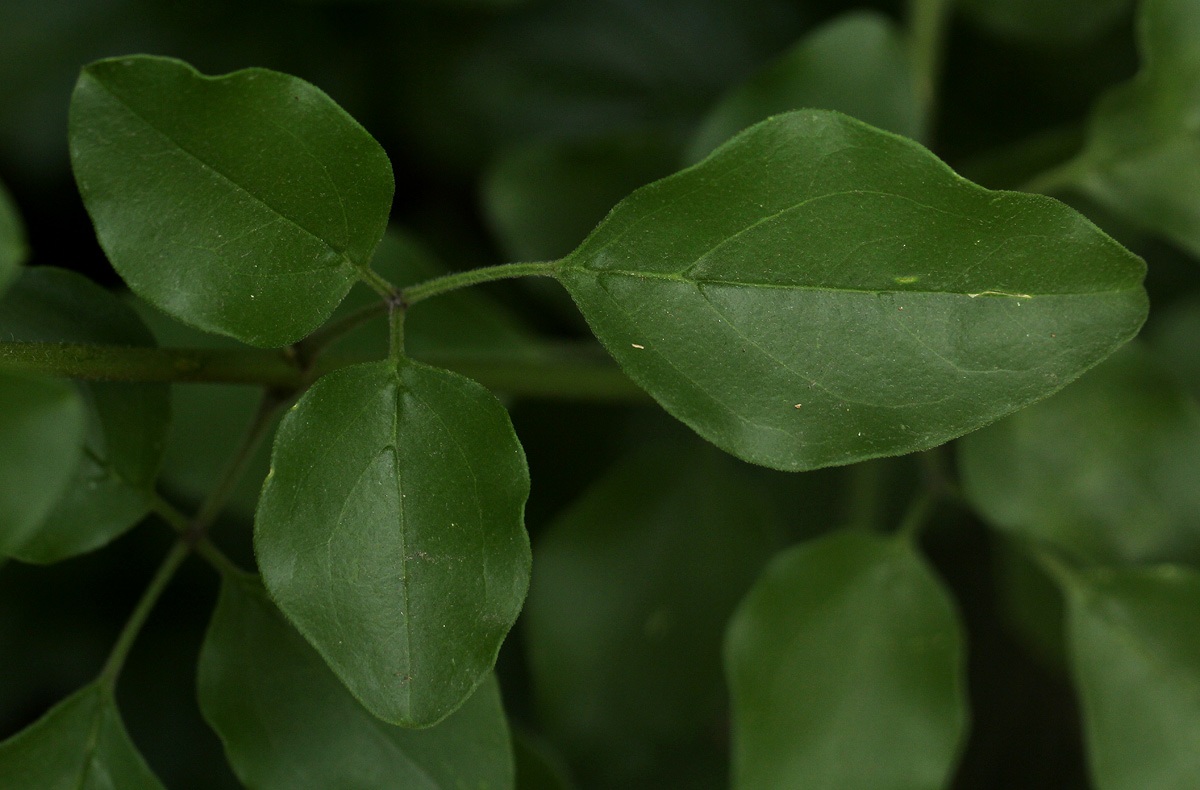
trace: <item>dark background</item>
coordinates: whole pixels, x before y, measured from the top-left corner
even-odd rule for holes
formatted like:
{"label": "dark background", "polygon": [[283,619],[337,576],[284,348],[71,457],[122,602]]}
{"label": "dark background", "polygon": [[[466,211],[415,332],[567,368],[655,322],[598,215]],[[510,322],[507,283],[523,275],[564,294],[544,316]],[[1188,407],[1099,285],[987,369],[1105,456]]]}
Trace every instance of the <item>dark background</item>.
{"label": "dark background", "polygon": [[[143,52],[181,57],[208,75],[258,65],[296,74],[323,88],[377,137],[392,159],[398,185],[391,220],[425,241],[453,269],[511,261],[480,206],[480,186],[495,161],[514,147],[545,141],[586,141],[612,132],[653,141],[653,152],[619,175],[631,188],[672,171],[671,160],[714,100],[822,21],[852,8],[872,8],[902,19],[903,3],[808,0],[452,0],[352,2],[169,2],[165,0],[4,0],[0,5],[0,177],[9,187],[27,223],[35,265],[65,266],[116,288],[120,282],[103,257],[74,186],[67,154],[67,107],[78,68],[98,57]],[[1038,643],[1012,624],[997,581],[1008,562],[980,525],[951,510],[927,539],[927,548],[961,603],[969,631],[974,725],[956,788],[1083,788],[1074,699],[1057,657],[1030,646]],[[1015,186],[1021,174],[987,165],[995,151],[1042,132],[1063,129],[1047,158],[1067,157],[1095,94],[1136,69],[1131,20],[1127,13],[1086,42],[1027,41],[999,34],[967,16],[956,17],[949,31],[944,83],[932,146],[949,163],[990,186]],[[9,563],[0,569],[0,739],[20,729],[97,673],[117,632],[170,541],[169,531],[149,522],[100,552],[46,568]],[[130,733],[167,787],[176,789],[236,787],[216,739],[199,718],[193,687],[194,660],[215,595],[216,575],[193,560],[173,583],[134,649],[118,690]],[[658,411],[640,407],[515,404],[514,421],[529,456],[534,486],[527,519],[533,535],[640,435],[674,430]],[[845,475],[789,476],[758,471],[780,494],[792,536],[835,527],[845,511]],[[576,335],[579,323],[561,303],[515,286],[492,289],[548,335]],[[534,733],[519,626],[501,656],[499,672],[514,721]],[[1164,246],[1135,238],[1137,251],[1163,259],[1151,282],[1152,297],[1170,299],[1178,255]],[[901,508],[915,471],[905,460],[879,462],[889,513]],[[228,523],[219,527],[245,556],[245,523]],[[719,738],[696,749],[724,749]],[[576,195],[554,195],[568,207]]]}

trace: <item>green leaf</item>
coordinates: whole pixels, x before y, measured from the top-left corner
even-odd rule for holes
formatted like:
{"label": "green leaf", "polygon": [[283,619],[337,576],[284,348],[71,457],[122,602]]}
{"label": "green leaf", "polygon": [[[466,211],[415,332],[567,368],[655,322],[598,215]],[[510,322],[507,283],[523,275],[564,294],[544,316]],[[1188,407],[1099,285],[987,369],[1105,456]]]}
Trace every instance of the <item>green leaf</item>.
{"label": "green leaf", "polygon": [[977,22],[1003,36],[1023,41],[1045,44],[1079,43],[1094,38],[1113,26],[1132,6],[1131,0],[1055,0],[1048,2],[1041,0],[962,0],[962,9]]}
{"label": "green leaf", "polygon": [[1042,196],[989,191],[961,179],[920,145],[833,112],[803,111],[772,118],[741,134],[698,165],[637,191],[620,204],[557,271],[594,331],[625,371],[671,413],[712,442],[745,460],[785,470],[801,470],[926,449],[968,432],[1058,390],[1135,334],[1145,318],[1144,264],[1071,209]]}
{"label": "green leaf", "polygon": [[185,323],[261,346],[279,346],[302,338],[324,321],[367,265],[385,229],[394,186],[390,162],[377,142],[322,91],[298,78],[263,69],[247,69],[219,77],[205,77],[180,60],[137,55],[95,62],[83,70],[71,100],[70,149],[76,180],[104,251],[134,292]]}
{"label": "green leaf", "polygon": [[1195,787],[1200,770],[1200,576],[1194,570],[1168,566],[1122,570],[1099,570],[1070,577],[1068,584],[1070,649],[1076,685],[1080,695],[1091,774],[1097,790],[1188,790]]}
{"label": "green leaf", "polygon": [[56,706],[35,723],[0,745],[0,774],[7,790],[164,790],[128,737],[112,694],[96,682],[83,688]]}
{"label": "green leaf", "polygon": [[31,379],[0,373],[0,447],[5,448],[0,459],[0,556],[9,556],[28,542],[69,483],[81,458],[86,426],[83,402],[77,390],[68,383],[52,380]]}
{"label": "green leaf", "polygon": [[777,556],[742,603],[729,625],[724,653],[733,706],[734,790],[773,790],[804,787],[813,790],[878,790],[946,787],[967,725],[962,637],[953,604],[938,580],[908,541],[845,531],[795,547]]}
{"label": "green leaf", "polygon": [[[627,787],[637,778],[654,777],[660,786],[677,786],[667,769],[668,758],[682,746],[703,741],[720,727],[727,709],[720,664],[721,641],[727,619],[776,546],[775,517],[764,504],[769,495],[735,462],[713,448],[686,443],[651,446],[623,460],[550,525],[535,548],[535,570],[526,613],[526,642],[538,712],[547,732],[591,774],[605,776],[604,786]],[[723,766],[716,764],[711,772],[724,776]],[[721,759],[710,748],[707,757]]]}
{"label": "green leaf", "polygon": [[255,547],[264,581],[274,600],[361,702],[384,721],[411,726],[431,726],[455,710],[488,675],[503,639],[519,613],[529,580],[530,550],[522,516],[530,485],[524,455],[502,405],[480,385],[455,374],[404,360],[364,364],[338,370],[320,379],[281,421],[256,518]]}
{"label": "green leaf", "polygon": [[1195,0],[1143,0],[1139,17],[1139,40],[1144,63],[1142,70],[1131,80],[1111,89],[1097,104],[1089,123],[1087,143],[1082,153],[1060,171],[1064,183],[1073,184],[1107,208],[1168,237],[1195,255],[1200,255],[1200,138],[1195,119],[1200,110],[1200,39],[1194,33],[1200,26],[1200,3]]}
{"label": "green leaf", "polygon": [[516,790],[571,790],[574,786],[567,777],[566,771],[559,760],[539,741],[515,729],[512,740],[516,770]]}
{"label": "green leaf", "polygon": [[2,183],[0,183],[0,295],[4,292],[8,286],[16,277],[20,266],[24,264],[29,254],[29,250],[20,216],[10,194]]}
{"label": "green leaf", "polygon": [[980,514],[992,524],[1025,538],[1047,542],[1082,559],[1105,562],[1138,562],[1153,559],[1200,559],[1200,407],[1156,365],[1141,344],[1132,344],[1063,392],[966,438],[960,445],[959,466],[965,495]]}
{"label": "green leaf", "polygon": [[198,692],[203,715],[223,741],[229,761],[245,786],[254,790],[290,790],[352,787],[358,790],[512,790],[514,769],[509,734],[496,681],[488,678],[462,708],[432,729],[412,730],[386,724],[366,711],[337,679],[314,650],[288,624],[267,598],[257,579],[226,577],[200,656],[198,674]]}
{"label": "green leaf", "polygon": [[698,162],[739,131],[778,113],[805,108],[838,110],[874,126],[916,139],[924,137],[924,120],[903,32],[888,18],[876,12],[856,11],[842,15],[811,32],[776,60],[728,93],[717,103],[695,134],[688,150],[688,162]]}
{"label": "green leaf", "polygon": [[[77,382],[87,406],[87,433],[84,454],[64,497],[29,540],[11,554],[28,562],[50,563],[103,546],[141,520],[148,511],[170,420],[170,391],[168,385],[106,382]],[[80,274],[50,267],[28,268],[0,302],[0,335],[17,341],[154,346],[154,338],[129,305]]]}
{"label": "green leaf", "polygon": [[510,261],[556,260],[572,251],[620,199],[638,187],[671,173],[678,159],[677,145],[670,135],[641,130],[614,132],[581,140],[546,140],[512,146],[501,151],[485,173],[482,188],[482,206],[501,246]]}
{"label": "green leaf", "polygon": [[1149,329],[1150,349],[1159,360],[1164,371],[1174,378],[1196,398],[1200,399],[1200,330],[1200,294],[1195,294],[1190,297],[1170,305],[1156,314],[1156,320]]}

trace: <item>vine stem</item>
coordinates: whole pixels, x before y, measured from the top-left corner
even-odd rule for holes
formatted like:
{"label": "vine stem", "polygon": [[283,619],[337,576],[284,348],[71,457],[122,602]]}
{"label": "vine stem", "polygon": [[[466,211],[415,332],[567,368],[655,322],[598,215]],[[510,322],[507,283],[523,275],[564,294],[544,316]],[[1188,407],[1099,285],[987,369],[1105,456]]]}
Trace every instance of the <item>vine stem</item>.
{"label": "vine stem", "polygon": [[546,262],[513,263],[481,268],[445,275],[401,290],[400,295],[401,305],[408,306],[428,298],[451,290],[497,280],[523,276],[552,276],[560,261],[544,261]]}
{"label": "vine stem", "polygon": [[185,539],[181,538],[172,546],[145,590],[127,621],[111,651],[100,674],[99,683],[111,693],[115,685],[128,653],[152,610],[176,572],[191,551],[191,547]]}
{"label": "vine stem", "polygon": [[936,113],[941,66],[944,52],[944,39],[953,0],[909,0],[908,23],[914,72],[918,97],[924,107],[928,126],[932,126],[931,120]]}
{"label": "vine stem", "polygon": [[[230,559],[206,537],[201,537],[194,543],[194,551],[224,576],[252,576],[255,575],[243,569]],[[177,532],[182,539],[189,535],[191,528],[191,521],[184,513],[155,493],[151,502],[151,510]]]}

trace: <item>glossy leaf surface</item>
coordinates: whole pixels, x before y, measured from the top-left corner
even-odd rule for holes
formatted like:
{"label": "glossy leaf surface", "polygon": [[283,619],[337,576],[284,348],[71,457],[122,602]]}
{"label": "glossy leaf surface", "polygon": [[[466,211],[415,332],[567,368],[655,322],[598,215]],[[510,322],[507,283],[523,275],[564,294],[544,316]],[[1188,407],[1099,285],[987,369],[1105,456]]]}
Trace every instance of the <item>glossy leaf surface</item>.
{"label": "glossy leaf surface", "polygon": [[958,455],[964,492],[977,511],[992,524],[1026,538],[1048,542],[1081,558],[1101,562],[1200,559],[1200,407],[1157,366],[1142,344],[1134,343],[1060,393],[964,439]]}
{"label": "glossy leaf surface", "polygon": [[294,790],[351,787],[361,790],[512,790],[514,769],[508,729],[495,680],[486,680],[463,707],[432,729],[411,730],[382,722],[361,706],[320,657],[282,617],[256,579],[226,577],[202,650],[198,670],[199,699],[204,716],[221,738],[232,766],[246,787],[255,790]]}
{"label": "glossy leaf surface", "polygon": [[457,708],[487,676],[501,643],[520,610],[528,584],[531,554],[522,519],[530,482],[524,456],[502,405],[481,386],[460,376],[408,361],[386,361],[343,368],[320,379],[281,422],[256,518],[255,543],[260,569],[273,599],[363,704],[385,721],[413,726],[433,725]]}
{"label": "glossy leaf surface", "polygon": [[840,16],[808,34],[783,55],[722,98],[699,127],[688,150],[688,162],[697,162],[738,132],[773,115],[806,108],[836,110],[883,129],[919,140],[923,135],[923,116],[902,32],[886,16],[873,12],[859,11]]}
{"label": "glossy leaf surface", "polygon": [[26,261],[29,252],[24,230],[19,214],[10,194],[2,183],[0,183],[0,294],[2,294],[9,284],[16,278],[19,267]]}
{"label": "glossy leaf surface", "polygon": [[1071,209],[1041,196],[989,191],[962,180],[921,146],[836,113],[805,110],[776,117],[745,131],[697,166],[639,190],[621,203],[557,271],[593,329],[626,372],[664,407],[707,439],[744,460],[786,470],[809,469],[924,449],[954,438],[1057,390],[1133,336],[1145,317],[1144,264]]}
{"label": "glossy leaf surface", "polygon": [[1200,3],[1195,0],[1145,0],[1139,8],[1139,38],[1144,67],[1133,79],[1110,90],[1097,105],[1089,124],[1089,135],[1085,150],[1064,171],[1075,184],[1104,206],[1170,238],[1195,255],[1200,255],[1200,139],[1195,120],[1200,110],[1200,41],[1194,33],[1200,26]]}
{"label": "glossy leaf surface", "polygon": [[[649,447],[621,461],[550,525],[535,547],[535,570],[526,612],[526,642],[540,722],[564,751],[610,787],[633,786],[636,778],[658,785],[675,780],[668,761],[719,728],[727,709],[720,665],[721,639],[730,614],[776,546],[775,517],[765,505],[768,495],[733,461],[710,446],[693,441]],[[726,769],[716,760],[708,771],[724,777]],[[712,748],[699,750],[709,761],[721,758]]]}
{"label": "glossy leaf surface", "polygon": [[70,145],[75,177],[105,253],[136,294],[188,324],[262,346],[280,346],[305,336],[324,321],[368,263],[386,225],[394,187],[390,163],[378,143],[323,92],[300,79],[261,68],[208,78],[181,61],[161,57],[137,56],[95,62],[84,69],[72,97]]}
{"label": "glossy leaf surface", "polygon": [[26,378],[0,373],[0,446],[5,450],[0,456],[0,530],[0,556],[8,556],[22,547],[36,532],[42,521],[63,493],[79,464],[83,448],[86,424],[83,401],[75,387],[66,382]]}
{"label": "glossy leaf surface", "polygon": [[1200,577],[1192,570],[1169,566],[1116,571],[1096,570],[1068,582],[1070,648],[1076,685],[1080,694],[1090,767],[1096,790],[1184,790],[1195,786],[1200,770],[1200,616]]}
{"label": "glossy leaf surface", "polygon": [[163,790],[163,786],[146,764],[127,734],[111,694],[96,683],[83,688],[56,706],[35,723],[0,745],[0,775],[7,790]]}
{"label": "glossy leaf surface", "polygon": [[733,705],[733,790],[777,790],[784,787],[817,790],[880,790],[946,787],[967,724],[962,640],[955,610],[941,584],[909,544],[894,539],[842,531],[780,553],[746,597],[730,624],[724,652]]}
{"label": "glossy leaf surface", "polygon": [[[13,556],[32,562],[52,562],[100,547],[137,523],[148,510],[170,420],[170,391],[168,385],[107,382],[78,382],[78,387],[88,405],[85,450],[64,498],[59,501],[38,530]],[[0,336],[28,342],[58,342],[152,346],[155,340],[130,306],[80,274],[50,267],[28,268],[0,302]]]}

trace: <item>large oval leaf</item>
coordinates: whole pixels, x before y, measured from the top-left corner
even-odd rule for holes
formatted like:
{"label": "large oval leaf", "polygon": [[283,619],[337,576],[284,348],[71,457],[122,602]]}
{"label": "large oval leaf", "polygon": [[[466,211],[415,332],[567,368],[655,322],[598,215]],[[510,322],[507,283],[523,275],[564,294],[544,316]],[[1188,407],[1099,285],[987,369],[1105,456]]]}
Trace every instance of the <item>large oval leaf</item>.
{"label": "large oval leaf", "polygon": [[1200,560],[1200,407],[1157,366],[1141,343],[1134,343],[1057,395],[965,438],[958,455],[964,493],[980,514],[996,526],[1025,538],[1047,542],[1080,558],[1103,562],[1128,562]]}
{"label": "large oval leaf", "polygon": [[412,730],[384,723],[365,710],[342,685],[312,648],[288,625],[255,579],[226,577],[199,657],[198,692],[202,712],[224,743],[230,763],[246,787],[256,790],[294,790],[351,787],[362,790],[512,790],[514,771],[512,748],[496,682],[487,680],[459,710],[432,729]]}
{"label": "large oval leaf", "polygon": [[363,364],[339,370],[320,379],[281,422],[256,518],[255,546],[265,584],[278,605],[367,708],[386,721],[412,726],[430,726],[456,709],[488,674],[502,641],[521,608],[528,583],[531,557],[522,515],[530,484],[524,456],[503,406],[481,386],[460,376],[405,360]]}
{"label": "large oval leaf", "polygon": [[365,268],[386,227],[394,186],[390,162],[379,144],[325,93],[301,79],[263,69],[249,69],[218,77],[205,77],[180,60],[138,56],[98,61],[84,68],[71,99],[70,146],[75,177],[101,244],[116,269],[136,293],[186,323],[261,346],[278,346],[297,340],[321,324]]}
{"label": "large oval leaf", "polygon": [[32,538],[42,521],[62,494],[78,466],[83,449],[85,426],[84,404],[77,390],[68,383],[0,374],[0,479],[0,556],[9,556],[18,551]]}
{"label": "large oval leaf", "polygon": [[1082,153],[1060,171],[1061,177],[1110,209],[1172,239],[1200,257],[1200,134],[1195,120],[1200,110],[1200,8],[1197,0],[1144,0],[1139,9],[1139,42],[1145,65],[1134,78],[1110,90],[1097,105],[1088,125],[1088,141]]}
{"label": "large oval leaf", "polygon": [[1070,646],[1074,676],[1081,700],[1091,773],[1097,790],[1188,790],[1196,786],[1200,771],[1200,577],[1194,570],[1168,566],[1115,571],[1097,570],[1067,579]]}
{"label": "large oval leaf", "polygon": [[737,136],[701,164],[631,194],[560,267],[558,274],[600,339],[630,376],[673,414],[712,442],[743,459],[784,470],[808,469],[925,449],[966,433],[1059,389],[1131,337],[1145,320],[1144,264],[1067,206],[1041,196],[989,191],[962,180],[920,145],[835,113],[806,110],[772,118]]}
{"label": "large oval leaf", "polygon": [[162,790],[162,785],[147,765],[126,732],[111,692],[97,682],[85,687],[57,705],[39,720],[0,745],[0,777],[6,790]]}
{"label": "large oval leaf", "polygon": [[843,531],[779,554],[740,606],[728,629],[725,656],[733,704],[734,790],[778,790],[785,787],[818,790],[904,790],[946,787],[966,725],[962,636],[954,608],[942,586],[909,542]]}
{"label": "large oval leaf", "polygon": [[678,762],[688,764],[688,773],[725,775],[724,756],[706,745],[711,732],[719,730],[727,712],[720,663],[721,637],[730,614],[776,546],[775,517],[766,503],[770,496],[730,457],[694,439],[700,448],[677,442],[649,447],[619,463],[550,526],[536,545],[534,575],[525,620],[527,649],[540,720],[545,728],[598,787],[627,787],[639,784],[685,786],[678,777]]}
{"label": "large oval leaf", "polygon": [[[52,562],[103,546],[141,520],[148,511],[170,421],[170,390],[168,384],[81,382],[77,384],[88,406],[85,451],[67,491],[33,535],[12,555],[29,562]],[[0,303],[0,335],[17,341],[154,346],[154,339],[133,310],[114,295],[76,272],[48,267],[26,268]]]}
{"label": "large oval leaf", "polygon": [[19,266],[23,264],[28,256],[28,247],[23,226],[17,210],[5,186],[0,182],[0,294],[15,279]]}

